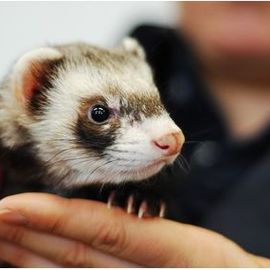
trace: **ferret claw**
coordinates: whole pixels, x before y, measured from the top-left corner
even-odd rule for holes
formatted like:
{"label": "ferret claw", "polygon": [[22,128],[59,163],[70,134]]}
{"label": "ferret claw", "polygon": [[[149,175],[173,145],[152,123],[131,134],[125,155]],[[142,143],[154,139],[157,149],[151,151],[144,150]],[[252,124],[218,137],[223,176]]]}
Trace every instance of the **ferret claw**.
{"label": "ferret claw", "polygon": [[166,209],[166,204],[163,202],[161,202],[160,207],[159,216],[160,218],[164,218]]}
{"label": "ferret claw", "polygon": [[138,218],[142,218],[146,212],[147,210],[147,202],[145,201],[143,201],[140,206],[139,209],[138,214]]}
{"label": "ferret claw", "polygon": [[[118,195],[117,191],[113,190],[109,195],[107,201],[107,208],[110,209],[114,206],[118,205],[119,207],[124,208],[127,214],[136,214],[139,219],[141,219],[147,217],[152,217],[159,216],[160,218],[164,218],[166,213],[166,203],[162,200],[158,202],[157,200],[151,201],[151,197],[149,202],[147,199],[141,201],[141,199],[137,200],[135,199],[139,199],[133,194],[128,194],[128,197],[121,197],[122,194]],[[138,206],[139,203],[139,208]]]}
{"label": "ferret claw", "polygon": [[116,192],[114,191],[112,191],[109,196],[108,198],[107,205],[108,209],[111,209],[116,195]]}
{"label": "ferret claw", "polygon": [[134,209],[133,207],[134,203],[134,197],[135,196],[131,195],[128,197],[127,208],[126,210],[128,214],[129,214],[133,213]]}

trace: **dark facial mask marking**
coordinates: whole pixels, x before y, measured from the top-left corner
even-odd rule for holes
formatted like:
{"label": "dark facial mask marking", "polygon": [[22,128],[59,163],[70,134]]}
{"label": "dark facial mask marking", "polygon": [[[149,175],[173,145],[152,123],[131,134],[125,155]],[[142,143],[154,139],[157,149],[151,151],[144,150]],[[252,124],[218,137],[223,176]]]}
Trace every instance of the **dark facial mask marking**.
{"label": "dark facial mask marking", "polygon": [[117,135],[117,131],[120,127],[120,123],[118,119],[114,118],[105,125],[110,125],[105,130],[104,125],[100,125],[93,123],[88,119],[87,112],[90,106],[103,99],[97,97],[90,100],[86,100],[82,101],[82,104],[79,116],[76,124],[74,127],[74,131],[75,135],[78,140],[78,144],[85,149],[89,149],[90,153],[94,151],[100,154],[104,153],[106,148],[113,145],[115,141]]}

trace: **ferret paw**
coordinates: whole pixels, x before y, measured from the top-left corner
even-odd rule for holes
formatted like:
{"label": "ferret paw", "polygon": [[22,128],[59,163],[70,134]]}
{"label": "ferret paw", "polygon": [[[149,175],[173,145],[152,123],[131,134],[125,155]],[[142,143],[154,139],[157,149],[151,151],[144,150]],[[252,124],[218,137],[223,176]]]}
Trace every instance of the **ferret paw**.
{"label": "ferret paw", "polygon": [[128,214],[134,214],[138,216],[138,218],[152,217],[156,217],[158,216],[162,218],[165,216],[166,208],[166,203],[161,200],[159,200],[155,198],[145,198],[140,194],[137,193],[133,194],[125,195],[116,191],[112,191],[108,197],[107,203],[107,207],[110,209],[114,206],[118,206],[124,209],[125,209]]}

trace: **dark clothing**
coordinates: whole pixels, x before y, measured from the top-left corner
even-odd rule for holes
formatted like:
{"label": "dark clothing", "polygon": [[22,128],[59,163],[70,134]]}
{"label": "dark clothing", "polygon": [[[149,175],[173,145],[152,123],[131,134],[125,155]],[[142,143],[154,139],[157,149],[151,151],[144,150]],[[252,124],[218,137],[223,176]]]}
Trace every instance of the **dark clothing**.
{"label": "dark clothing", "polygon": [[163,100],[172,117],[182,129],[186,137],[186,142],[183,154],[190,164],[190,172],[187,180],[179,185],[180,194],[175,203],[180,207],[176,218],[181,221],[198,225],[217,231],[235,241],[248,251],[265,256],[270,257],[270,129],[249,141],[235,142],[230,139],[226,130],[222,115],[208,93],[207,87],[199,76],[199,66],[190,48],[181,36],[172,29],[148,26],[141,26],[133,31],[132,36],[139,40],[146,52],[147,58],[151,65]]}

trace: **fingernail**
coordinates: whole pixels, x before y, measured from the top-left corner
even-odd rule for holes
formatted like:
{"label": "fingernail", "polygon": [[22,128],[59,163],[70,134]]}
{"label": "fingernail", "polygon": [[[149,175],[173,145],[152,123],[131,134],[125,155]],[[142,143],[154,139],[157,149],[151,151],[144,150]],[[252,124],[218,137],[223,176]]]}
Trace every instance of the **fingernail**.
{"label": "fingernail", "polygon": [[0,210],[0,221],[2,221],[19,225],[23,225],[27,224],[28,221],[27,220],[24,216],[18,213],[8,209],[4,209]]}

